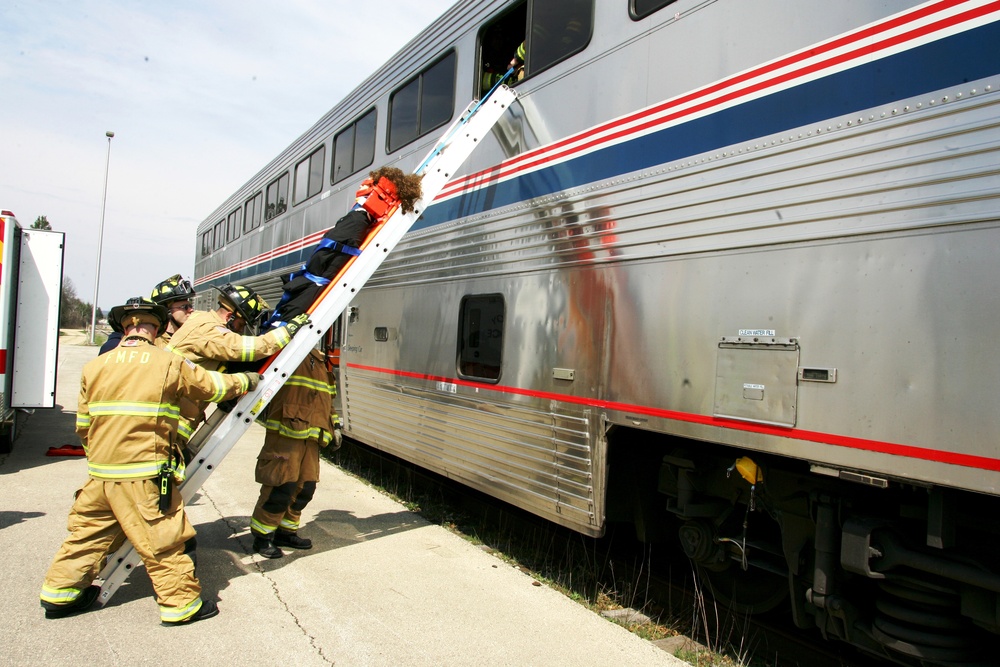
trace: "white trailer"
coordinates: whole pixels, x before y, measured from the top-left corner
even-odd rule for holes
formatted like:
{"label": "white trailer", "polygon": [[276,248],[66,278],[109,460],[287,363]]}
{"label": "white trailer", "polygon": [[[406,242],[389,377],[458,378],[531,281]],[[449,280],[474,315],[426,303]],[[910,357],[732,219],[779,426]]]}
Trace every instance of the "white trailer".
{"label": "white trailer", "polygon": [[0,454],[10,453],[16,433],[16,409],[54,408],[58,349],[61,288],[63,275],[64,233],[45,230],[23,229],[10,210],[0,210],[0,328]]}

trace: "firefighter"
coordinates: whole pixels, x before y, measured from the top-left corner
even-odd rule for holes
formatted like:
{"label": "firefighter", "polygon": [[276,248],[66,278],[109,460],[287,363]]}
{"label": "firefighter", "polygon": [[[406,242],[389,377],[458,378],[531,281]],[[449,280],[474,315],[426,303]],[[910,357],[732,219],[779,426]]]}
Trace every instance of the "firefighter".
{"label": "firefighter", "polygon": [[[182,278],[180,274],[175,275],[161,282],[154,287],[150,298],[153,302],[166,307],[169,318],[166,331],[157,337],[155,344],[162,349],[168,343],[173,332],[182,325],[193,308],[191,301],[196,294],[190,282]],[[112,329],[112,333],[101,347],[99,355],[117,347],[122,337],[120,326],[109,318],[108,322]]]}
{"label": "firefighter", "polygon": [[123,334],[120,324],[108,318],[108,323],[112,330],[112,332],[107,339],[102,345],[99,350],[99,355],[114,349],[120,344]]}
{"label": "firefighter", "polygon": [[515,71],[514,77],[515,81],[519,81],[523,80],[525,73],[524,69],[526,58],[525,42],[523,40],[516,50],[515,54],[507,66]]}
{"label": "firefighter", "polygon": [[311,549],[312,541],[297,535],[302,512],[313,497],[319,477],[319,449],[332,444],[334,450],[340,446],[341,436],[339,419],[335,412],[333,401],[336,395],[336,383],[321,351],[314,349],[296,369],[270,402],[264,424],[266,431],[264,443],[257,460],[255,479],[262,487],[251,520],[254,552],[268,558],[283,557],[282,546],[297,549]]}
{"label": "firefighter", "polygon": [[166,329],[155,341],[156,347],[165,348],[172,336],[184,323],[194,308],[190,301],[197,295],[190,281],[182,278],[181,274],[176,274],[155,285],[150,297],[153,302],[166,307],[168,314],[168,321]]}
{"label": "firefighter", "polygon": [[[259,336],[255,334],[267,316],[267,303],[255,292],[243,286],[228,283],[219,288],[218,308],[214,311],[197,311],[189,314],[184,323],[171,337],[165,349],[180,355],[208,370],[223,370],[234,362],[258,362],[278,352],[286,346],[296,332],[309,323],[308,316],[304,314],[281,326]],[[180,436],[187,442],[204,417],[205,401],[197,401],[193,409],[187,404],[182,405],[182,419],[179,429]]]}
{"label": "firefighter", "polygon": [[202,599],[190,547],[196,534],[186,516],[181,495],[175,484],[184,479],[184,466],[176,440],[178,417],[177,399],[181,394],[215,402],[237,397],[256,387],[260,376],[255,373],[224,374],[207,371],[180,357],[155,348],[152,341],[165,328],[168,316],[165,308],[139,296],[111,310],[110,318],[121,325],[125,335],[120,347],[89,362],[83,369],[77,415],[76,428],[88,456],[89,478],[78,493],[67,522],[70,532],[46,574],[40,597],[46,618],[61,618],[86,611],[94,603],[100,588],[92,585],[95,565],[123,532],[143,561],[155,591],[162,623],[169,626],[193,622],[218,614],[216,602]]}

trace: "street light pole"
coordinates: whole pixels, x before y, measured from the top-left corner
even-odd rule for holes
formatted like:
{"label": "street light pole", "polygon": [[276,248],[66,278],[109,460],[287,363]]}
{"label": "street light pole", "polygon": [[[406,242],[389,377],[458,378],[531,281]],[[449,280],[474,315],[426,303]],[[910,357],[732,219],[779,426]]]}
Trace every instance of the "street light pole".
{"label": "street light pole", "polygon": [[106,203],[107,190],[111,145],[111,140],[114,136],[114,132],[107,130],[106,135],[108,142],[108,146],[104,184],[104,189],[102,199],[102,209],[100,227],[96,270],[95,273],[95,281],[94,296],[92,312],[90,345],[95,345],[96,321],[96,315],[98,298],[101,264],[101,260]]}

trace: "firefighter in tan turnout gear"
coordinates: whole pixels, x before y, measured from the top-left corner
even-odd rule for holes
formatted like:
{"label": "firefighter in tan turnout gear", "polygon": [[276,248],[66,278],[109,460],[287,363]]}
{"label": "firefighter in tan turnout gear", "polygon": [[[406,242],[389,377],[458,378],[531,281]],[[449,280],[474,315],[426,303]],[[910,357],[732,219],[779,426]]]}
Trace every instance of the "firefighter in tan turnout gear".
{"label": "firefighter in tan turnout gear", "polygon": [[[267,315],[267,303],[253,291],[245,287],[228,283],[219,288],[218,308],[214,311],[197,311],[190,314],[182,326],[175,331],[164,349],[176,353],[206,369],[224,371],[228,362],[255,362],[268,358],[283,349],[298,330],[309,323],[308,316],[303,314],[285,325],[258,336],[257,331]],[[187,442],[204,417],[205,401],[199,401],[193,413],[185,404],[179,429],[180,436]]]}
{"label": "firefighter in tan turnout gear", "polygon": [[165,329],[154,342],[158,348],[165,348],[170,341],[174,333],[182,326],[194,309],[191,300],[197,295],[190,281],[182,278],[181,274],[176,274],[156,285],[151,293],[150,300],[166,308],[168,315],[168,321]]}
{"label": "firefighter in tan turnout gear", "polygon": [[337,393],[332,373],[328,370],[323,353],[314,349],[296,369],[270,402],[264,424],[266,431],[265,440],[257,461],[255,481],[263,485],[251,519],[254,551],[268,558],[283,557],[282,546],[298,549],[312,548],[311,540],[297,536],[302,511],[313,497],[319,477],[319,449],[334,443],[334,448],[339,447],[341,437],[339,419],[334,410],[333,400]]}
{"label": "firefighter in tan turnout gear", "polygon": [[237,397],[256,387],[260,377],[255,373],[224,374],[207,371],[180,357],[157,348],[151,343],[167,324],[166,308],[139,296],[111,310],[109,318],[121,324],[125,337],[119,347],[89,362],[83,369],[76,427],[87,453],[89,478],[78,494],[67,521],[70,532],[45,576],[40,598],[47,618],[58,618],[86,611],[97,598],[100,588],[92,585],[95,565],[123,532],[145,564],[157,598],[161,620],[166,626],[187,623],[217,615],[216,602],[202,599],[192,557],[185,549],[196,534],[186,516],[177,483],[184,479],[184,466],[176,440],[179,395],[215,402]]}

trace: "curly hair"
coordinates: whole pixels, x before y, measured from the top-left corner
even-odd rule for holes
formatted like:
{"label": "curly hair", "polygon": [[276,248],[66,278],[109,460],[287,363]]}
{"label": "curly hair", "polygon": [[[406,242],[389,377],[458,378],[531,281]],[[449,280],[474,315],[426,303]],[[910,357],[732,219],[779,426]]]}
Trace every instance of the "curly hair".
{"label": "curly hair", "polygon": [[414,204],[422,195],[421,187],[422,175],[412,174],[407,174],[397,167],[382,167],[369,173],[373,182],[377,183],[383,177],[387,178],[396,188],[402,211],[406,213],[414,210]]}

